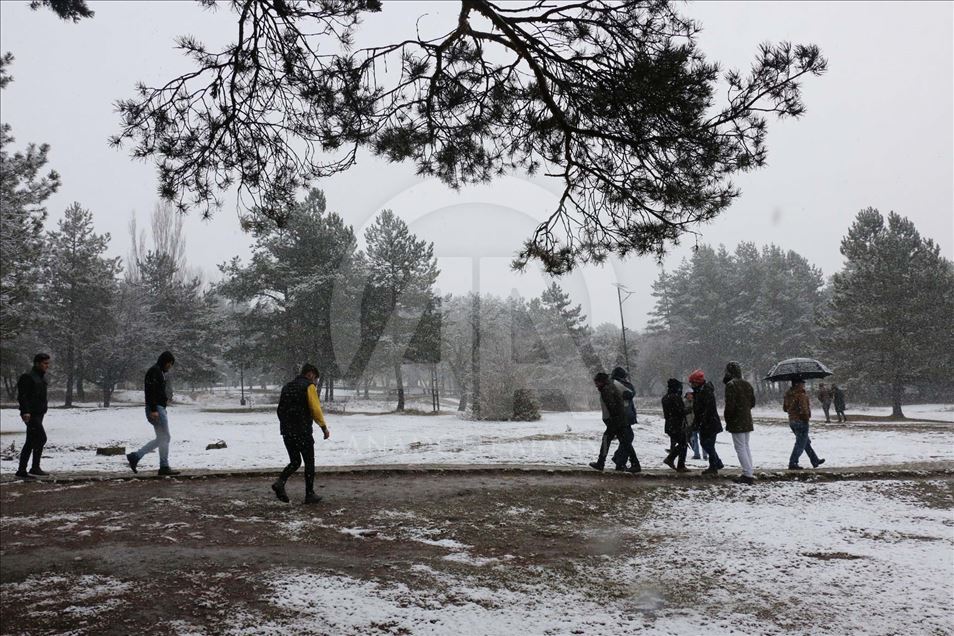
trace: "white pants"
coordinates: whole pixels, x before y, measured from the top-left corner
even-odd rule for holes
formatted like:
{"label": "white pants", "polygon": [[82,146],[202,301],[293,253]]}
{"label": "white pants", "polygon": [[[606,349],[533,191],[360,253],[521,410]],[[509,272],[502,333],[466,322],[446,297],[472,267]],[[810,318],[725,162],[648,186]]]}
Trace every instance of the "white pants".
{"label": "white pants", "polygon": [[754,477],[754,468],[749,444],[750,432],[743,433],[731,433],[733,442],[742,470],[743,475],[749,477]]}

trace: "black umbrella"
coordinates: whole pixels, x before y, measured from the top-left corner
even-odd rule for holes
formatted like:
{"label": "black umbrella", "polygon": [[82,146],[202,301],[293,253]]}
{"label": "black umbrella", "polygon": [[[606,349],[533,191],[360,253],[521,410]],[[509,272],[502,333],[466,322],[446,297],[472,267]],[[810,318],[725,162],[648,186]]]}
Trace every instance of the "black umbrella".
{"label": "black umbrella", "polygon": [[806,358],[792,358],[777,363],[765,378],[766,381],[776,382],[800,379],[819,378],[826,378],[834,373],[820,362],[814,359]]}

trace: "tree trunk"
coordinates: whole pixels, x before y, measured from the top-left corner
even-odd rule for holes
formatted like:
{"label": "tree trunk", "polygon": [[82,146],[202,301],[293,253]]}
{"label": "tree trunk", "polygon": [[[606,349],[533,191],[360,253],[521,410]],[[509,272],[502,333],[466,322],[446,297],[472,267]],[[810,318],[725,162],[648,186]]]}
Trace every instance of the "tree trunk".
{"label": "tree trunk", "polygon": [[462,389],[461,392],[458,408],[457,410],[460,412],[466,411],[468,399],[467,401],[468,394],[467,391]]}
{"label": "tree trunk", "polygon": [[71,336],[67,348],[66,373],[66,392],[64,404],[65,407],[71,407],[73,403],[73,391],[75,371],[75,365],[72,338]]}
{"label": "tree trunk", "polygon": [[398,401],[396,410],[400,412],[404,411],[405,407],[405,400],[403,380],[402,369],[402,363],[399,361],[394,364],[394,370],[397,392]]}
{"label": "tree trunk", "polygon": [[371,380],[370,377],[366,377],[364,381],[364,398],[367,399],[369,398],[369,388]]}
{"label": "tree trunk", "polygon": [[103,390],[103,407],[110,407],[111,396],[114,388],[109,388],[107,384],[104,383]]}
{"label": "tree trunk", "polygon": [[902,379],[896,376],[892,385],[892,418],[905,418],[902,409],[902,401],[904,389],[904,384]]}
{"label": "tree trunk", "polygon": [[472,342],[471,355],[472,377],[472,410],[473,414],[476,419],[480,419],[480,298],[479,293],[475,293],[473,302],[472,327]]}
{"label": "tree trunk", "polygon": [[75,380],[76,388],[76,397],[77,401],[85,403],[86,399],[84,381],[83,377],[84,371],[82,368],[78,368],[77,371]]}
{"label": "tree trunk", "polygon": [[17,399],[16,382],[12,378],[8,377],[3,377],[3,382],[5,390],[9,400],[13,401]]}

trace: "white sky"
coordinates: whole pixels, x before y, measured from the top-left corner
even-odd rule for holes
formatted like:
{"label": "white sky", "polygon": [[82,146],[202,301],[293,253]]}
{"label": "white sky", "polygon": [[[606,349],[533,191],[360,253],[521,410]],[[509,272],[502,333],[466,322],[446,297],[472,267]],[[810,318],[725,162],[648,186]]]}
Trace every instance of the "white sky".
{"label": "white sky", "polygon": [[[829,275],[841,268],[839,244],[857,211],[867,206],[896,211],[912,219],[922,233],[939,243],[945,256],[954,259],[954,4],[945,2],[710,2],[686,4],[683,11],[702,22],[701,49],[724,67],[748,68],[761,41],[817,43],[829,61],[829,73],[804,83],[807,113],[799,120],[768,123],[768,167],[735,180],[744,193],[722,217],[702,229],[704,242],[734,247],[740,240],[775,244],[799,252]],[[207,12],[189,1],[92,2],[96,17],[76,25],[60,21],[49,11],[30,12],[27,2],[0,1],[0,50],[14,53],[13,82],[1,94],[2,120],[12,125],[18,148],[31,141],[51,144],[51,166],[61,173],[64,184],[48,203],[52,225],[73,200],[92,210],[99,231],[112,233],[112,253],[124,256],[129,248],[127,225],[134,211],[143,227],[156,200],[155,169],[107,146],[107,138],[119,129],[113,102],[131,95],[136,80],[155,85],[191,67],[173,48],[174,36],[190,33],[213,46],[231,40],[236,18],[229,11]],[[318,184],[327,194],[330,208],[342,214],[360,232],[379,210],[388,206],[408,221],[415,232],[434,243],[443,273],[439,285],[443,291],[464,292],[472,288],[474,258],[480,258],[480,289],[505,296],[515,289],[528,296],[537,294],[546,282],[536,269],[523,275],[508,271],[509,261],[540,217],[552,208],[559,184],[541,178],[529,181],[518,175],[456,193],[436,182],[418,180],[411,165],[390,165],[364,155],[356,168]],[[642,327],[651,308],[650,286],[658,271],[652,258],[632,259],[583,269],[561,282],[596,323],[619,320],[614,283],[621,282],[635,292],[623,306],[628,327]],[[227,208],[207,223],[195,215],[187,219],[188,260],[211,280],[218,276],[216,265],[235,255],[248,255],[249,238],[239,230],[235,211]],[[385,2],[385,12],[366,21],[363,37],[378,39],[407,33],[422,13],[433,28],[453,20],[458,6],[455,2]],[[677,248],[666,261],[671,269],[688,253],[689,245]]]}

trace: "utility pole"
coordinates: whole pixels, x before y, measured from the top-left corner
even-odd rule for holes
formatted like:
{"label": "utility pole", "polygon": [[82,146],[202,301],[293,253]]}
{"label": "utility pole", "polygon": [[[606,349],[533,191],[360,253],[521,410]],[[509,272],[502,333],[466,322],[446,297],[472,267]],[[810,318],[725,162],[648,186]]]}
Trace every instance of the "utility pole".
{"label": "utility pole", "polygon": [[[621,321],[622,339],[625,366],[627,373],[631,372],[629,361],[627,341],[626,340],[625,326],[622,305],[623,301],[629,298],[633,293],[628,290],[621,284],[613,284],[617,289],[620,314]],[[621,295],[622,290],[627,290],[627,295],[625,299]]]}

